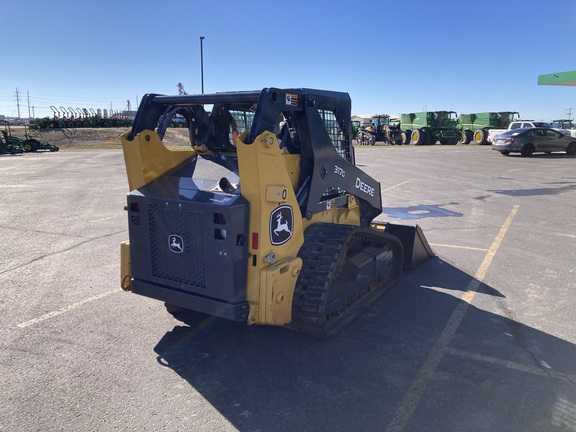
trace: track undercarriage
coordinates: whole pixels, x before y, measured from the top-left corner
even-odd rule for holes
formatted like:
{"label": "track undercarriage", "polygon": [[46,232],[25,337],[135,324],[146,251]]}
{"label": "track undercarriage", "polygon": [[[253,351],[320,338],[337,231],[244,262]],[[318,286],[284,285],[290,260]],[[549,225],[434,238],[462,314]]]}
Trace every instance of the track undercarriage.
{"label": "track undercarriage", "polygon": [[360,314],[364,309],[392,287],[402,272],[403,264],[403,250],[401,242],[396,237],[370,229],[344,225],[316,224],[309,229],[299,255],[304,264],[295,288],[293,307],[293,320],[289,328],[304,333],[322,337],[330,337],[338,333]]}

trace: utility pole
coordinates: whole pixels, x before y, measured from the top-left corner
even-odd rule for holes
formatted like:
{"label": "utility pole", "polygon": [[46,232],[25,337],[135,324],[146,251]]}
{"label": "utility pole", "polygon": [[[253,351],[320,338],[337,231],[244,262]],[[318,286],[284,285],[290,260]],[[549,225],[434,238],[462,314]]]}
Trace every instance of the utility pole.
{"label": "utility pole", "polygon": [[28,116],[30,120],[31,117],[30,106],[30,102],[29,93],[27,90],[27,96],[28,112]]}
{"label": "utility pole", "polygon": [[20,119],[20,105],[19,92],[17,87],[16,89],[16,98],[18,114],[18,119]]}
{"label": "utility pole", "polygon": [[201,94],[204,94],[204,76],[203,57],[203,41],[205,38],[204,36],[200,36],[200,41],[201,61]]}
{"label": "utility pole", "polygon": [[571,122],[572,118],[571,116],[572,112],[572,108],[568,108],[566,111],[566,113],[568,116],[568,120],[570,120]]}

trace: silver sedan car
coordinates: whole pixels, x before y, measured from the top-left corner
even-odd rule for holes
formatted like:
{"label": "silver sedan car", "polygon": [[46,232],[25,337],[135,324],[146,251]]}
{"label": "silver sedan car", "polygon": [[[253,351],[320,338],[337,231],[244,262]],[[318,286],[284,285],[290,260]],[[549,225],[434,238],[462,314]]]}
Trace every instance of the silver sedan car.
{"label": "silver sedan car", "polygon": [[492,144],[492,149],[498,151],[503,155],[507,156],[514,151],[525,157],[531,156],[535,152],[540,152],[549,153],[559,151],[563,151],[570,155],[576,154],[576,138],[561,133],[553,129],[544,127],[533,127],[529,128],[519,128],[502,133],[494,138]]}

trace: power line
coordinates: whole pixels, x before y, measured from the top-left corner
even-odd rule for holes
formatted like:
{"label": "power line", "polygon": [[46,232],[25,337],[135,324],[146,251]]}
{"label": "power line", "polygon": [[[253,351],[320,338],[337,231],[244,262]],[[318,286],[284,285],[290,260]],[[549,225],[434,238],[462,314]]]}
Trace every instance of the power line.
{"label": "power line", "polygon": [[[37,112],[39,117],[46,116],[51,116],[53,113],[52,107],[72,106],[97,109],[108,106],[110,111],[113,112],[113,106],[123,106],[126,100],[116,97],[106,97],[101,95],[97,97],[92,96],[72,95],[64,93],[52,96],[51,94],[32,95],[27,91],[27,95],[28,117],[32,116],[35,117]],[[0,114],[5,114],[9,116],[14,116],[17,111],[17,118],[21,118],[20,105],[22,101],[21,93],[17,87],[15,93],[0,93]],[[139,101],[136,101],[137,106]]]}

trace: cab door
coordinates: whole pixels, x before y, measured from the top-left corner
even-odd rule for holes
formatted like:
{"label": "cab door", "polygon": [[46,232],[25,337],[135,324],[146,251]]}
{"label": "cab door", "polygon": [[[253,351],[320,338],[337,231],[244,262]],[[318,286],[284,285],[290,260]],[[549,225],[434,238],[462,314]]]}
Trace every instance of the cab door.
{"label": "cab door", "polygon": [[564,151],[567,146],[567,141],[563,139],[564,135],[558,131],[550,129],[545,129],[546,140],[546,148],[552,151],[557,151],[559,150]]}
{"label": "cab door", "polygon": [[545,130],[541,129],[534,129],[531,131],[532,137],[532,139],[535,149],[539,151],[546,151],[550,144],[549,143],[549,139],[546,135]]}

